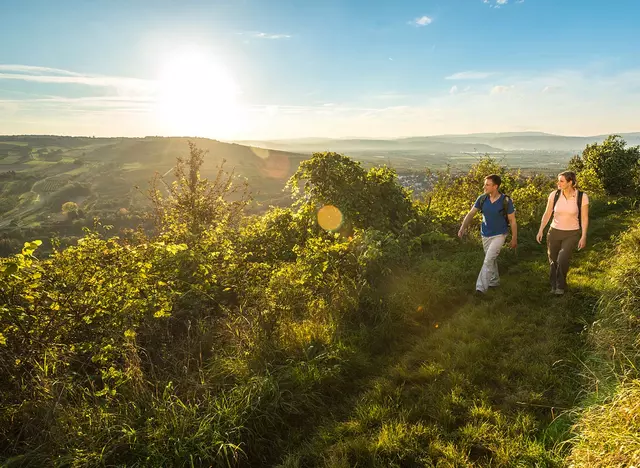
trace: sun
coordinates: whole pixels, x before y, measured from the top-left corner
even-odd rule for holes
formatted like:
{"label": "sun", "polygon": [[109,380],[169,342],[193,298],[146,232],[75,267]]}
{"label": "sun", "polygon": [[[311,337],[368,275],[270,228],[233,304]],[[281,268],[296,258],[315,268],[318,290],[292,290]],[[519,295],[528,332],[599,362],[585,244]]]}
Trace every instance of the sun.
{"label": "sun", "polygon": [[233,134],[240,130],[240,107],[237,101],[240,91],[238,85],[225,67],[210,60],[203,54],[196,52],[185,52],[167,61],[159,76],[156,113],[167,133],[178,136],[223,137]]}

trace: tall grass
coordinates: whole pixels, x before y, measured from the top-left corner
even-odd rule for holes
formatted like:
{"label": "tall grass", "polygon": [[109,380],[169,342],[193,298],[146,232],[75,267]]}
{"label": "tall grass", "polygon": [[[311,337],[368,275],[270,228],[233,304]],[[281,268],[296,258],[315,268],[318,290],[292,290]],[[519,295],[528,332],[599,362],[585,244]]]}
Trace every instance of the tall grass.
{"label": "tall grass", "polygon": [[633,227],[617,239],[616,248],[609,251],[605,261],[608,281],[597,307],[596,319],[589,329],[589,341],[591,352],[585,361],[585,377],[588,390],[578,412],[579,417],[573,428],[575,435],[571,442],[571,451],[567,462],[576,467],[606,466],[611,467],[627,467],[640,463],[640,375],[638,371],[640,352],[640,248],[640,228],[637,224],[640,216],[634,212],[628,213]]}

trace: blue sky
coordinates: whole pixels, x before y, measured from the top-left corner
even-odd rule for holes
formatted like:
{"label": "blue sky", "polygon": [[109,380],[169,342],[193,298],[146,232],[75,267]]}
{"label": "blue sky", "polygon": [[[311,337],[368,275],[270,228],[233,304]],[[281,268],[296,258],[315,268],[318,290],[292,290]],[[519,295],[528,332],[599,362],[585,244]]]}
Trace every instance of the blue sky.
{"label": "blue sky", "polygon": [[0,134],[45,133],[76,135],[196,135],[222,139],[275,138],[314,136],[392,137],[454,133],[529,130],[578,135],[640,130],[640,36],[637,32],[640,4],[637,0],[425,0],[397,1],[325,0],[316,2],[292,0],[186,0],[181,2],[164,0],[64,0],[0,0]]}

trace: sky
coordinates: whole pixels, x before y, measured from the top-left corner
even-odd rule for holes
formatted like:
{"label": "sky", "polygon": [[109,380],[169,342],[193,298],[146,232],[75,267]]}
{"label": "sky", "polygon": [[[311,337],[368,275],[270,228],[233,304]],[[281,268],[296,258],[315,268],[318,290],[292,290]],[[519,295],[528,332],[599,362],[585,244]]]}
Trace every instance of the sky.
{"label": "sky", "polygon": [[540,131],[566,135],[591,135],[640,131],[640,36],[637,32],[640,4],[637,0],[377,0],[64,0],[0,0],[0,134],[44,134],[114,136],[200,136],[224,140],[269,139],[312,137],[356,137],[381,138],[481,132]]}

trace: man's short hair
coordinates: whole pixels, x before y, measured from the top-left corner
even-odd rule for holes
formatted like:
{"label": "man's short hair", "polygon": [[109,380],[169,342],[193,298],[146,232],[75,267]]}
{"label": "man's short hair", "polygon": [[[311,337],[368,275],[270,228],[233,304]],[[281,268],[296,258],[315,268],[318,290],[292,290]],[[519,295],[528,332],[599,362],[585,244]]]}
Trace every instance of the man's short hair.
{"label": "man's short hair", "polygon": [[501,178],[499,175],[495,174],[492,174],[485,177],[485,180],[490,180],[496,185],[499,187],[501,184]]}

